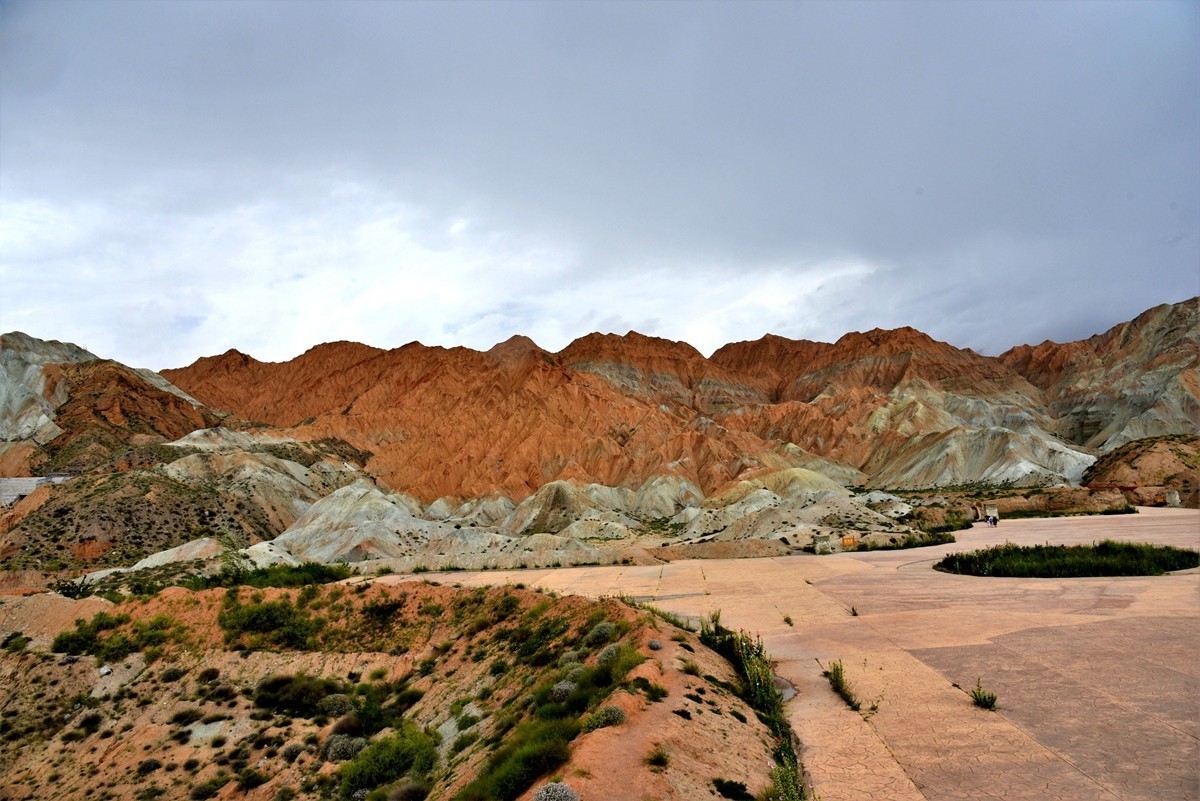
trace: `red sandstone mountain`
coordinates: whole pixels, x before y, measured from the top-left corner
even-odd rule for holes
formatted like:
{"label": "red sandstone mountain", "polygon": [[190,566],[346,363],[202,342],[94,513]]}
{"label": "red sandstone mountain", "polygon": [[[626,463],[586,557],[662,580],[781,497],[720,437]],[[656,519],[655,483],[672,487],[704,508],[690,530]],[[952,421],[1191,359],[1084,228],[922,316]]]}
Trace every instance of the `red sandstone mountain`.
{"label": "red sandstone mountain", "polygon": [[[815,454],[867,472],[874,484],[920,486],[929,484],[1077,479],[1093,458],[1069,443],[1096,448],[1142,427],[1155,433],[1191,433],[1200,428],[1196,367],[1200,346],[1200,298],[1151,310],[1138,319],[1083,342],[1014,350],[995,360],[943,343],[910,328],[848,334],[832,345],[773,337],[725,346],[707,360],[690,345],[636,334],[585,336],[555,355],[516,337],[486,352],[412,344],[386,351],[352,343],[321,345],[286,363],[262,363],[233,350],[163,375],[203,402],[243,417],[289,428],[297,438],[338,437],[374,454],[367,467],[393,486],[427,500],[446,495],[471,496],[500,492],[520,500],[550,480],[565,478],[634,488],[653,475],[673,473],[694,481],[708,493],[732,480],[766,469],[812,464]],[[1121,423],[1094,432],[1077,422],[1094,408]]]}

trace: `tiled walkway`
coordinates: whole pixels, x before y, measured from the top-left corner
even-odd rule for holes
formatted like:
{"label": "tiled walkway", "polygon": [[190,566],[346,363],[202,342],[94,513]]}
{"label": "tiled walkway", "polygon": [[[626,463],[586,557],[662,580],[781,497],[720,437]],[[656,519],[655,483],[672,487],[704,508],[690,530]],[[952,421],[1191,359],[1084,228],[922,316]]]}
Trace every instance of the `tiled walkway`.
{"label": "tiled walkway", "polygon": [[[1049,580],[987,579],[940,574],[929,566],[946,553],[997,543],[1090,542],[1104,537],[1200,547],[1200,512],[1145,508],[1136,516],[1006,521],[999,527],[960,532],[959,543],[918,550],[751,560],[693,561],[650,567],[616,567],[454,574],[451,580],[469,585],[516,582],[591,596],[630,595],[693,618],[720,608],[725,625],[761,632],[781,674],[799,690],[787,708],[804,747],[803,760],[823,801],[955,801],[959,799],[1200,801],[1200,573],[1148,578]],[[844,705],[821,676],[822,666],[839,658],[863,707],[859,714]],[[1000,696],[996,713],[975,708],[967,693],[978,681]]]}

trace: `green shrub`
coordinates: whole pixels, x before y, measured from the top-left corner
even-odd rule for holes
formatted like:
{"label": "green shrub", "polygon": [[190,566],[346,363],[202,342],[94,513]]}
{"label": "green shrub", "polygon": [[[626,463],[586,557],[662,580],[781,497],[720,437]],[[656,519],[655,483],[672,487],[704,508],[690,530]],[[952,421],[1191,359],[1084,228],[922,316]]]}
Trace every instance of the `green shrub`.
{"label": "green shrub", "polygon": [[343,688],[338,682],[328,679],[313,677],[302,673],[295,675],[272,675],[260,681],[255,690],[254,701],[256,706],[276,712],[307,718],[313,717],[320,712],[320,702],[328,696],[342,692]]}
{"label": "green shrub", "polygon": [[545,721],[534,719],[521,724],[506,737],[504,743],[492,756],[476,778],[455,796],[456,801],[513,801],[532,785],[535,780],[563,764],[569,758],[569,743],[579,732],[578,724],[570,720]]}
{"label": "green shrub", "polygon": [[[62,632],[56,636],[52,643],[51,650],[56,653],[63,653],[75,655],[92,654],[98,655],[106,646],[104,639],[100,637],[100,633],[116,629],[129,621],[129,616],[124,614],[112,615],[105,612],[99,612],[89,621],[75,620],[75,630]],[[128,642],[124,637],[122,642]]]}
{"label": "green shrub", "polygon": [[604,621],[595,625],[584,638],[583,643],[590,648],[594,648],[609,642],[612,640],[616,632],[616,627],[612,622]]}
{"label": "green shrub", "polygon": [[893,550],[907,549],[953,543],[957,541],[951,531],[972,528],[972,522],[962,519],[945,525],[936,526],[921,534],[907,534],[899,540],[884,542],[865,541],[858,544],[857,551]]}
{"label": "green shrub", "polygon": [[173,724],[183,726],[189,725],[199,720],[203,717],[203,713],[199,708],[193,707],[189,707],[176,712],[169,721]]}
{"label": "green shrub", "polygon": [[189,588],[199,590],[221,587],[250,586],[260,588],[271,587],[292,588],[330,583],[343,580],[353,575],[353,570],[346,564],[329,565],[311,562],[307,562],[297,566],[277,565],[247,571],[233,566],[227,566],[217,575],[209,577],[193,577],[183,584]]}
{"label": "green shrub", "polygon": [[220,791],[230,780],[229,776],[222,773],[211,779],[192,788],[189,795],[194,801],[202,801],[216,796]]}
{"label": "green shrub", "polygon": [[302,650],[314,646],[313,639],[318,629],[317,625],[307,617],[305,612],[292,605],[289,599],[241,605],[235,604],[223,610],[218,616],[218,623],[225,632],[227,642],[234,642],[244,633],[258,634],[263,642],[287,648]]}
{"label": "green shrub", "polygon": [[997,693],[984,689],[981,685],[981,679],[977,679],[977,683],[970,693],[974,704],[981,708],[989,710],[994,710],[997,702]]}
{"label": "green shrub", "polygon": [[586,718],[582,725],[582,731],[589,732],[602,728],[623,724],[627,718],[624,711],[618,707],[610,706],[603,706]]}
{"label": "green shrub", "polygon": [[1200,566],[1200,553],[1187,549],[1138,543],[1127,543],[1105,540],[1090,546],[1041,545],[1023,546],[1008,543],[973,552],[951,554],[933,566],[940,571],[967,575],[1027,578],[1060,578],[1153,575]]}
{"label": "green shrub", "polygon": [[343,734],[331,734],[327,739],[322,750],[324,757],[333,762],[343,762],[352,759],[366,747],[367,741],[361,737],[354,737]]}
{"label": "green shrub", "polygon": [[[771,801],[800,801],[805,798],[799,760],[795,750],[795,739],[784,712],[782,696],[774,685],[774,677],[761,638],[752,639],[744,633],[735,633],[721,625],[719,609],[701,621],[700,641],[730,661],[743,682],[737,694],[753,708],[774,736],[776,743],[774,751],[776,766],[772,773],[773,784],[765,798]],[[713,682],[726,686],[714,677]]]}
{"label": "green shrub", "polygon": [[239,772],[237,779],[237,788],[244,793],[267,782],[270,777],[263,773],[251,768],[245,768]]}
{"label": "green shrub", "polygon": [[419,777],[427,775],[434,767],[437,757],[437,748],[434,739],[406,720],[393,735],[373,742],[352,759],[341,766],[338,771],[340,782],[339,788],[342,796],[348,798],[359,790],[370,790],[393,782],[409,774]]}

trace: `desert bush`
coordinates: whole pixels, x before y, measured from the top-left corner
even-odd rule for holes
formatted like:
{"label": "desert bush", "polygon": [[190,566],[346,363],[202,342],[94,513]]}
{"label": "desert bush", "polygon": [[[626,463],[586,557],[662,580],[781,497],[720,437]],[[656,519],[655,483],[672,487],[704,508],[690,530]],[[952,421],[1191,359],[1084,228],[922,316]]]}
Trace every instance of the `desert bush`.
{"label": "desert bush", "polygon": [[567,650],[560,655],[557,663],[559,667],[565,667],[572,664],[578,664],[582,661],[582,656],[580,652],[573,650]]}
{"label": "desert bush", "polygon": [[162,762],[155,758],[149,758],[144,760],[138,765],[137,772],[140,775],[147,775],[162,768]]}
{"label": "desert bush", "polygon": [[654,702],[659,702],[668,695],[668,691],[663,687],[640,676],[632,680],[631,686],[645,693],[649,701]]}
{"label": "desert bush", "polygon": [[311,718],[319,712],[318,705],[323,698],[341,691],[342,687],[336,681],[301,674],[285,675],[275,674],[260,681],[254,692],[255,706],[300,717]]}
{"label": "desert bush", "polygon": [[105,612],[99,612],[89,621],[75,620],[75,630],[62,632],[53,639],[51,650],[56,653],[65,653],[74,655],[97,654],[106,646],[104,640],[100,637],[100,633],[114,629],[128,622],[130,617],[124,614],[112,615]]}
{"label": "desert bush", "polygon": [[290,764],[294,762],[305,750],[303,746],[297,743],[289,743],[283,747],[280,753],[283,759]]}
{"label": "desert bush", "polygon": [[341,796],[348,798],[360,790],[368,790],[388,784],[410,774],[420,777],[429,773],[437,761],[437,748],[434,739],[410,722],[403,721],[394,735],[373,742],[338,769]]}
{"label": "desert bush", "polygon": [[171,717],[170,722],[177,725],[184,726],[189,725],[199,720],[203,717],[203,712],[199,708],[193,707],[188,707],[178,711]]}
{"label": "desert bush", "polygon": [[179,680],[185,675],[187,671],[177,667],[172,666],[163,670],[160,676],[160,680],[165,683],[172,683]]}
{"label": "desert bush", "polygon": [[655,746],[647,756],[645,760],[646,764],[652,768],[665,768],[669,765],[670,759],[670,754],[660,745]]}
{"label": "desert bush", "polygon": [[570,681],[560,681],[553,685],[551,689],[550,696],[551,700],[557,703],[565,702],[577,688],[577,683]]}
{"label": "desert bush", "polygon": [[230,781],[230,777],[226,774],[222,773],[209,780],[193,787],[188,796],[195,801],[200,801],[215,797],[226,784]]}
{"label": "desert bush", "polygon": [[621,652],[621,646],[617,643],[612,643],[604,647],[598,655],[596,663],[598,667],[603,668],[611,667],[615,663],[619,657]]}
{"label": "desert bush", "polygon": [[343,693],[333,693],[320,699],[316,704],[316,708],[319,713],[330,716],[339,716],[344,715],[355,710],[355,703],[351,697]]}
{"label": "desert bush", "polygon": [[424,801],[428,794],[428,788],[416,780],[406,777],[392,787],[387,796],[387,801]]}
{"label": "desert bush", "polygon": [[364,738],[351,736],[343,734],[333,734],[328,737],[323,748],[323,755],[325,759],[335,762],[344,762],[353,758],[366,747],[367,742]]}
{"label": "desert bush", "polygon": [[217,575],[206,577],[194,577],[183,583],[189,588],[199,590],[221,587],[250,586],[259,588],[272,587],[292,588],[310,585],[324,584],[345,579],[353,574],[352,568],[344,564],[330,565],[308,562],[297,566],[277,565],[247,571],[236,567],[227,566]]}
{"label": "desert bush", "polygon": [[294,606],[288,599],[240,605],[235,604],[223,610],[218,616],[218,623],[225,632],[227,642],[235,642],[244,634],[258,634],[262,642],[282,647],[303,650],[313,645],[312,641],[318,629],[317,625],[307,617],[305,611]]}
{"label": "desert bush", "polygon": [[569,743],[579,732],[578,724],[570,720],[543,721],[534,719],[519,725],[505,737],[503,744],[492,756],[477,777],[456,796],[456,801],[513,801],[529,788],[535,780],[563,764],[569,758]]}
{"label": "desert bush", "polygon": [[624,711],[618,707],[612,706],[603,706],[593,713],[584,721],[582,728],[585,733],[601,728],[623,724],[627,718]]}
{"label": "desert bush", "polygon": [[590,648],[594,648],[604,644],[610,642],[616,632],[616,627],[613,623],[606,621],[602,621],[594,626],[584,638],[583,643]]}
{"label": "desert bush", "polygon": [[579,801],[579,796],[574,790],[564,783],[558,782],[553,782],[541,786],[535,794],[534,801]]}

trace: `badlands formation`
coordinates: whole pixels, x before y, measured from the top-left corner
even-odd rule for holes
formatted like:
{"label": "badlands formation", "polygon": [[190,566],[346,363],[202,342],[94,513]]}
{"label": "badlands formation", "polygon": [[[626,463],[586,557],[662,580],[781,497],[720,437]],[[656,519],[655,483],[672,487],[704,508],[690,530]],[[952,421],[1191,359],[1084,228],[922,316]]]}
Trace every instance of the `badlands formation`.
{"label": "badlands formation", "polygon": [[1017,347],[993,359],[937,341],[911,328],[850,334],[831,344],[775,337],[726,345],[707,358],[688,345],[639,335],[587,335],[554,354],[519,336],[484,352],[410,344],[390,351],[346,342],[321,345],[286,363],[264,363],[233,350],[160,375],[105,360],[72,345],[8,333],[0,341],[0,477],[12,504],[0,510],[0,559],[9,586],[43,583],[59,571],[162,566],[238,550],[252,563],[345,562],[392,570],[661,562],[686,557],[760,555],[919,543],[931,529],[962,526],[988,502],[1027,511],[1120,508],[1128,501],[1196,505],[1200,411],[1200,298],[1155,308],[1088,340]]}

